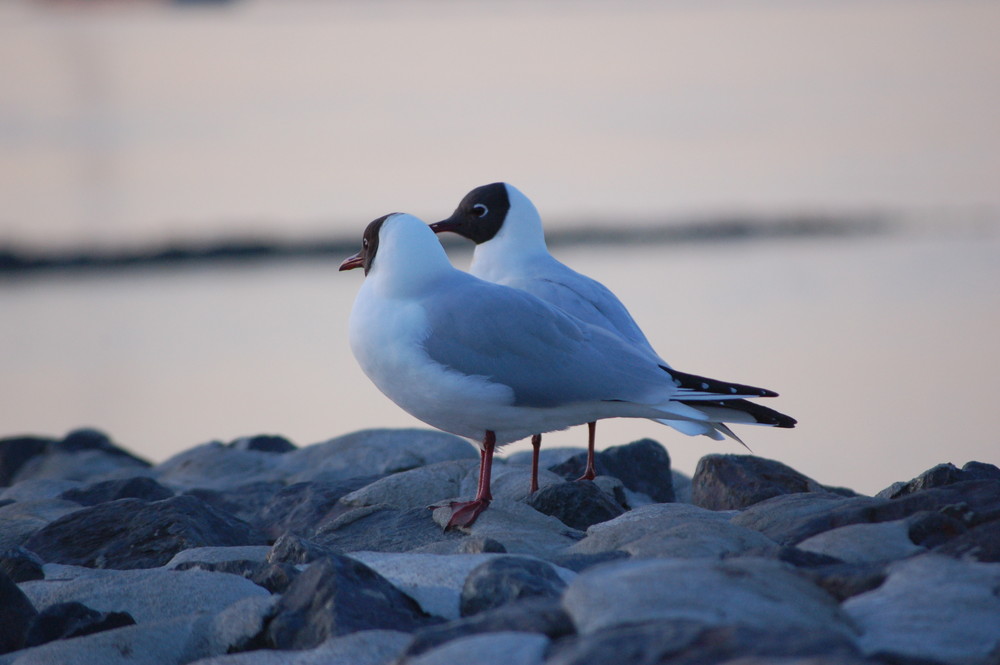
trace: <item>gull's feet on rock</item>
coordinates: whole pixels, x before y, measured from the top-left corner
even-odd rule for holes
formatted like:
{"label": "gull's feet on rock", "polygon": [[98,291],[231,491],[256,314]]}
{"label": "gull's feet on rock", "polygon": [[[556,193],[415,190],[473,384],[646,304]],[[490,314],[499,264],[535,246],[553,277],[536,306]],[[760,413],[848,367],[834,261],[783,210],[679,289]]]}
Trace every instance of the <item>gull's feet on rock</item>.
{"label": "gull's feet on rock", "polygon": [[472,525],[481,513],[490,505],[490,499],[478,499],[473,501],[463,502],[451,502],[450,507],[453,511],[451,517],[446,525],[445,530],[458,527],[467,527]]}

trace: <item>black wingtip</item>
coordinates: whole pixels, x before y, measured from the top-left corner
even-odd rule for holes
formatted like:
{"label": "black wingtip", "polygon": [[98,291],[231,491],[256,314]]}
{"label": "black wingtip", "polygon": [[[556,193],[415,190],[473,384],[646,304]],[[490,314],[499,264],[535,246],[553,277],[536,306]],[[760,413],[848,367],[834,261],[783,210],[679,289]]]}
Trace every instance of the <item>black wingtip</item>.
{"label": "black wingtip", "polygon": [[732,399],[730,400],[678,400],[684,404],[696,408],[709,406],[742,412],[753,417],[757,424],[766,425],[781,428],[794,428],[797,423],[797,419],[772,409],[744,399]]}
{"label": "black wingtip", "polygon": [[726,382],[678,371],[661,365],[661,369],[668,373],[678,387],[701,392],[706,392],[721,395],[736,395],[750,397],[775,397],[779,394],[767,389],[741,384]]}

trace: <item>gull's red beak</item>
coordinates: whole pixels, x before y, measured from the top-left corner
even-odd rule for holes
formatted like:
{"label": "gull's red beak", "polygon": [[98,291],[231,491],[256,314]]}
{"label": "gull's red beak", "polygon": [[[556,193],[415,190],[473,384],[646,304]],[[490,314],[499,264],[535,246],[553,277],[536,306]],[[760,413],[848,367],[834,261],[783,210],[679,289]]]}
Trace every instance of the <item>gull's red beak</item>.
{"label": "gull's red beak", "polygon": [[364,262],[364,259],[361,252],[360,252],[344,260],[339,267],[339,271],[344,271],[362,267]]}

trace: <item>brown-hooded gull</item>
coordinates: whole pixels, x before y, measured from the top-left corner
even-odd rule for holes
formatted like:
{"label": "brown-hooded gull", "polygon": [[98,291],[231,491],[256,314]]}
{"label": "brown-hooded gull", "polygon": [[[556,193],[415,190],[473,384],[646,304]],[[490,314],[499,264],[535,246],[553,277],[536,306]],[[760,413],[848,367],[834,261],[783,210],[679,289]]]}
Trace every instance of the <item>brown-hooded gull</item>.
{"label": "brown-hooded gull", "polygon": [[[491,465],[495,447],[531,436],[612,417],[649,418],[686,430],[729,431],[719,414],[736,414],[739,422],[753,422],[756,418],[727,407],[697,405],[696,399],[710,390],[732,385],[682,374],[660,365],[653,356],[621,336],[577,318],[523,290],[488,282],[454,268],[430,227],[412,215],[396,213],[371,221],[364,233],[361,252],[341,263],[340,270],[362,267],[366,275],[350,314],[349,333],[351,348],[363,371],[384,394],[407,412],[431,426],[482,442],[478,493],[472,501],[454,502],[448,526],[469,526],[490,503]],[[758,406],[784,425],[789,426],[795,421]]]}

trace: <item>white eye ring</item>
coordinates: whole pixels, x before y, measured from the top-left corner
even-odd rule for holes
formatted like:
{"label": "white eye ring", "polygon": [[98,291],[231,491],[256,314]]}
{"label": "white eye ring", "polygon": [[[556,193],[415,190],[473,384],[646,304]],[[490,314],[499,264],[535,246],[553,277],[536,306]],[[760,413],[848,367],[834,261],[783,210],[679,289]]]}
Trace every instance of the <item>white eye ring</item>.
{"label": "white eye ring", "polygon": [[479,203],[474,205],[472,209],[476,214],[479,218],[485,217],[489,212],[487,207],[483,204]]}

